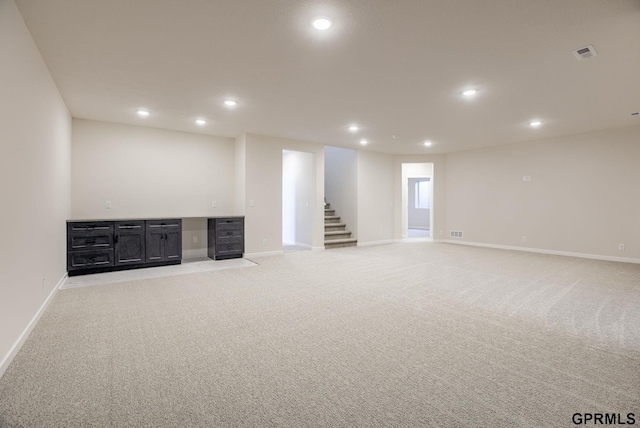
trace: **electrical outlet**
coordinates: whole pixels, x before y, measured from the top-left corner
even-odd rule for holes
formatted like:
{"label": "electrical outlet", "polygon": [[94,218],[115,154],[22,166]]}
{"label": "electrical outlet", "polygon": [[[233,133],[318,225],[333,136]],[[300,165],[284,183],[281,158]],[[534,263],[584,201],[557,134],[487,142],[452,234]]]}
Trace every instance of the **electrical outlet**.
{"label": "electrical outlet", "polygon": [[267,239],[263,239],[262,244],[264,246],[268,245],[267,244]]}
{"label": "electrical outlet", "polygon": [[531,176],[523,176],[523,182],[528,182],[532,181],[532,180]]}
{"label": "electrical outlet", "polygon": [[193,243],[197,243],[198,239],[197,236],[193,236],[192,241],[193,239]]}
{"label": "electrical outlet", "polygon": [[522,236],[522,241],[527,241],[527,236],[525,235]]}
{"label": "electrical outlet", "polygon": [[625,244],[622,243],[618,245],[620,246],[618,247],[619,251],[624,251],[625,249]]}
{"label": "electrical outlet", "polygon": [[255,202],[254,200],[250,200],[249,203],[250,207],[255,207]]}
{"label": "electrical outlet", "polygon": [[217,201],[212,201],[212,208],[217,208]]}
{"label": "electrical outlet", "polygon": [[309,202],[307,200],[306,204],[306,208],[310,207],[309,206]]}
{"label": "electrical outlet", "polygon": [[105,209],[111,209],[112,207],[112,202],[108,200],[106,201],[105,202]]}

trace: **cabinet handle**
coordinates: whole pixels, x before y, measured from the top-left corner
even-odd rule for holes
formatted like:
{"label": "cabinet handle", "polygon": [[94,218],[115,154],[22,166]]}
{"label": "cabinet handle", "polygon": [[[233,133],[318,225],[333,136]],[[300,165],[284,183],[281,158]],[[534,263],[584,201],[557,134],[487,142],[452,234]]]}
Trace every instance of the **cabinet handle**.
{"label": "cabinet handle", "polygon": [[131,226],[119,226],[119,229],[132,229],[141,228],[141,226],[137,225],[133,225]]}

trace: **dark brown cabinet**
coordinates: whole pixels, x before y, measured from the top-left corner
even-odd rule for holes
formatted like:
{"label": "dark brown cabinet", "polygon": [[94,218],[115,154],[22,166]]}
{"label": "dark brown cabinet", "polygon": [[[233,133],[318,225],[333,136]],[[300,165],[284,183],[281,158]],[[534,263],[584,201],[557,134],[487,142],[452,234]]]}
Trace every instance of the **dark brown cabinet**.
{"label": "dark brown cabinet", "polygon": [[168,262],[182,259],[182,223],[181,219],[171,219],[167,220],[146,220],[146,262]]}
{"label": "dark brown cabinet", "polygon": [[218,260],[234,258],[242,258],[244,251],[244,217],[221,217],[217,218],[208,218],[208,257],[212,259]]}
{"label": "dark brown cabinet", "polygon": [[67,269],[70,276],[84,274],[151,266],[157,266],[181,263],[182,253],[182,219],[163,219],[159,220],[125,220],[103,221],[67,221]]}

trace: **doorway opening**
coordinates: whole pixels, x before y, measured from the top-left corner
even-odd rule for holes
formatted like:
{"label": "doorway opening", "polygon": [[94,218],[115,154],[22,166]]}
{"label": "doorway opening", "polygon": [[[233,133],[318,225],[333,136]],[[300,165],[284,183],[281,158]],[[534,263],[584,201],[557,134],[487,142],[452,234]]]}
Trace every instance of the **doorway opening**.
{"label": "doorway opening", "polygon": [[315,155],[311,153],[287,150],[283,150],[282,175],[282,241],[283,251],[296,251],[312,249],[313,237],[313,229],[315,217]]}
{"label": "doorway opening", "polygon": [[402,166],[402,205],[403,209],[402,222],[402,238],[414,240],[432,240],[433,220],[433,163],[403,163]]}

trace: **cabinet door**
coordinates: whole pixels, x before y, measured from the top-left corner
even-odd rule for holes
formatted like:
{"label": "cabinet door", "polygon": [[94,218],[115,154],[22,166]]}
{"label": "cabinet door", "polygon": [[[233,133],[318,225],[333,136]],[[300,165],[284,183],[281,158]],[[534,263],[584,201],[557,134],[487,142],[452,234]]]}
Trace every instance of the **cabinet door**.
{"label": "cabinet door", "polygon": [[182,250],[181,227],[175,227],[167,226],[165,230],[165,261],[181,260]]}
{"label": "cabinet door", "polygon": [[105,250],[98,250],[80,251],[68,252],[68,266],[70,271],[81,269],[110,267],[114,265],[113,260],[113,249],[109,249]]}
{"label": "cabinet door", "polygon": [[164,239],[165,229],[162,227],[150,227],[148,226],[146,230],[146,237],[145,241],[146,245],[146,258],[145,258],[147,262],[159,262],[164,260]]}
{"label": "cabinet door", "polygon": [[145,230],[143,221],[135,221],[133,222],[117,222],[115,225],[115,265],[120,265],[139,264],[145,262]]}

